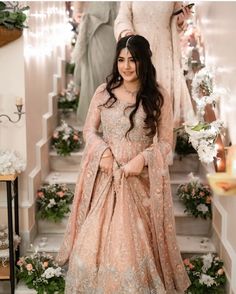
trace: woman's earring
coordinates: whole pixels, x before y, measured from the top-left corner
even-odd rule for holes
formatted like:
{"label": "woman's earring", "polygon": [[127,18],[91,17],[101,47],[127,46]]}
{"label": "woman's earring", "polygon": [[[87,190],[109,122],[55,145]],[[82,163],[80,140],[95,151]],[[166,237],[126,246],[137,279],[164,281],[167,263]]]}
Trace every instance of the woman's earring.
{"label": "woman's earring", "polygon": [[118,76],[118,81],[121,81],[121,76]]}

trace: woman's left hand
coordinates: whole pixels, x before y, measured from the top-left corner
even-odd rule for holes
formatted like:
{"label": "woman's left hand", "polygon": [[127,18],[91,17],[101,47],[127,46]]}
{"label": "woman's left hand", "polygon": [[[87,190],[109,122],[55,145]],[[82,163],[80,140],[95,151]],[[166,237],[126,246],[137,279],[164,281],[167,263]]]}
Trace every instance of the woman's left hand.
{"label": "woman's left hand", "polygon": [[122,172],[123,172],[125,177],[134,176],[140,175],[144,167],[145,163],[145,161],[143,155],[139,154],[136,157],[131,160],[126,164],[122,167],[121,168]]}
{"label": "woman's left hand", "polygon": [[187,7],[182,5],[182,7],[181,7],[183,12],[178,15],[177,20],[177,24],[180,28],[184,23],[186,19],[187,20],[190,17],[192,12],[191,9],[190,9]]}

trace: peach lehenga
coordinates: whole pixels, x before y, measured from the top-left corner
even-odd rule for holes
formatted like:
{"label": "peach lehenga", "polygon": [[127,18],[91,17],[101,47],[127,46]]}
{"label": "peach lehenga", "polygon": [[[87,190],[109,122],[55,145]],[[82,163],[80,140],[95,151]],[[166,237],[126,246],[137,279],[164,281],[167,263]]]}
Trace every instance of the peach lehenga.
{"label": "peach lehenga", "polygon": [[[168,154],[171,153],[172,137],[173,130],[171,105],[166,98],[162,111],[162,116],[158,128],[158,134],[152,139],[146,136],[146,131],[143,127],[145,114],[141,104],[135,116],[135,128],[130,132],[129,139],[124,138],[129,125],[130,103],[117,100],[110,109],[99,105],[108,100],[108,95],[103,84],[97,90],[91,102],[84,129],[84,134],[86,145],[81,167],[80,175],[77,183],[74,201],[66,232],[57,259],[60,264],[65,264],[69,259],[69,268],[66,279],[66,289],[65,293],[70,294],[152,294],[175,293],[176,290],[183,292],[189,285],[189,280],[184,268],[176,240],[172,203],[167,163]],[[144,154],[148,166],[144,168],[140,176],[131,176],[126,179],[121,175],[120,167],[141,152]],[[109,147],[115,157],[113,175],[109,176],[99,171],[99,163],[104,150]],[[103,130],[103,138],[96,133],[101,122]]]}

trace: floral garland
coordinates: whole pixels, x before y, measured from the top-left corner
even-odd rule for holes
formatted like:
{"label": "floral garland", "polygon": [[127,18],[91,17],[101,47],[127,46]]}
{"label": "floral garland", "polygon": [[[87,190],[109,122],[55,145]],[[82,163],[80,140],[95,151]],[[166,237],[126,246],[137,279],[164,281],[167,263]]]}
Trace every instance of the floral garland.
{"label": "floral garland", "polygon": [[212,211],[211,204],[212,194],[210,189],[208,185],[205,185],[201,183],[199,177],[194,177],[191,173],[190,176],[191,179],[189,183],[179,185],[178,189],[177,190],[177,195],[182,202],[184,203],[185,207],[186,207],[185,212],[189,213],[194,216],[204,218],[202,219],[212,218]]}
{"label": "floral garland", "polygon": [[67,125],[65,121],[62,121],[60,126],[56,128],[56,129],[53,134],[52,141],[52,147],[56,150],[58,154],[63,156],[70,155],[71,152],[76,151],[79,149],[82,144],[82,139],[80,139],[78,132],[72,127]]}
{"label": "floral garland", "polygon": [[190,125],[185,125],[185,131],[188,133],[189,137],[189,141],[198,153],[199,158],[201,162],[207,163],[207,164],[212,162],[217,155],[217,146],[215,145],[215,141],[217,137],[220,133],[222,128],[223,128],[223,123],[221,120],[217,120],[210,123],[203,123],[199,122],[198,124],[192,126]]}
{"label": "floral garland", "polygon": [[20,155],[20,154],[15,151],[5,150],[0,150],[0,175],[6,175],[11,174],[20,173],[25,170],[26,165],[25,161],[24,161]]}
{"label": "floral garland", "polygon": [[193,257],[189,259],[184,260],[185,267],[188,274],[191,282],[190,286],[185,293],[188,294],[224,294],[225,292],[226,278],[223,267],[223,261],[221,261],[219,257],[210,253],[205,255]]}
{"label": "floral garland", "polygon": [[78,105],[78,101],[79,97],[75,90],[75,86],[73,81],[70,81],[68,85],[66,90],[60,93],[58,97],[58,108],[63,110],[70,109],[76,110]]}
{"label": "floral garland", "polygon": [[35,289],[38,293],[55,294],[53,293],[63,294],[65,287],[65,281],[64,274],[62,268],[57,265],[54,260],[53,257],[44,253],[34,253],[33,255],[22,257],[18,260],[17,265],[18,266],[17,271],[17,277],[21,280],[31,289]]}
{"label": "floral garland", "polygon": [[195,119],[191,122],[186,122],[184,125],[185,130],[189,136],[189,141],[197,152],[200,160],[205,163],[211,163],[217,155],[217,146],[214,144],[223,127],[223,121],[219,120],[219,119],[210,123],[204,121],[205,108],[207,104],[214,104],[217,100],[221,94],[223,94],[222,90],[213,93],[213,79],[211,73],[205,68],[197,73],[194,78],[192,84],[192,96],[196,103],[197,107],[197,120]]}
{"label": "floral garland", "polygon": [[73,197],[74,195],[72,191],[68,189],[65,185],[59,184],[53,184],[51,185],[45,185],[40,188],[37,192],[37,201],[38,211],[37,216],[42,219],[46,219],[50,221],[56,222],[60,222],[70,211],[70,204],[72,203]]}

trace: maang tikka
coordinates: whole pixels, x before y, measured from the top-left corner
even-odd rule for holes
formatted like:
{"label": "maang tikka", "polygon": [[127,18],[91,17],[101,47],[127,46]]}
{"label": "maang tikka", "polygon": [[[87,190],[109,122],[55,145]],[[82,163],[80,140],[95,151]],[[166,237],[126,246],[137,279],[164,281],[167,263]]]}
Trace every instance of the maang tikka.
{"label": "maang tikka", "polygon": [[126,54],[128,54],[128,46],[131,39],[135,37],[136,36],[131,36],[127,39],[126,44],[126,48],[125,46],[126,50]]}

